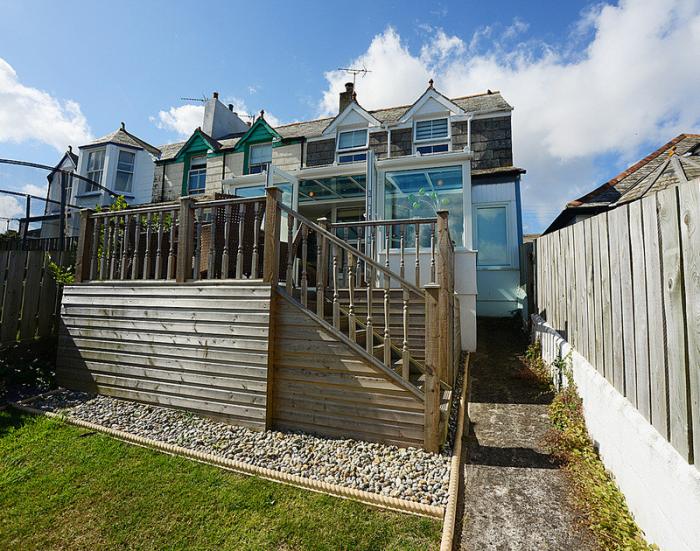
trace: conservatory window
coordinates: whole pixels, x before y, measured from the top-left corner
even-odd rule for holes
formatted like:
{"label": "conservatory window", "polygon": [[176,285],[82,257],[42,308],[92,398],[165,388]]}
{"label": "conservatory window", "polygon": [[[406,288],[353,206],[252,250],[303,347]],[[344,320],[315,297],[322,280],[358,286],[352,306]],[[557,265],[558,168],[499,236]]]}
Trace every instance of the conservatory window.
{"label": "conservatory window", "polygon": [[[446,210],[450,213],[448,220],[450,235],[456,246],[463,246],[464,223],[462,166],[447,167],[391,172],[385,173],[385,215],[387,219],[416,218],[435,218],[437,210]],[[430,246],[430,228],[425,224],[421,229],[420,246]],[[406,241],[411,244],[415,238],[413,225],[407,227]],[[398,246],[397,236],[394,236],[394,246]]]}

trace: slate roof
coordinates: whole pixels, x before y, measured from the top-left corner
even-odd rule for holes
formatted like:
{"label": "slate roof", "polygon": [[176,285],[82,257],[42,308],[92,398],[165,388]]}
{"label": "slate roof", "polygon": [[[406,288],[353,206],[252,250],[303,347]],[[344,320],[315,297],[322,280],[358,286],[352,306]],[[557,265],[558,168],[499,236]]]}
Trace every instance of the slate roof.
{"label": "slate roof", "polygon": [[676,151],[671,151],[664,161],[651,173],[639,181],[631,188],[622,195],[616,204],[624,204],[647,196],[677,184],[680,184],[700,177],[700,155],[678,155]]}
{"label": "slate roof", "polygon": [[[482,114],[498,111],[509,111],[513,109],[501,95],[499,91],[490,91],[482,93],[455,98],[450,100],[469,113]],[[279,126],[274,128],[284,139],[319,136],[335,117],[325,117],[319,119],[298,122]],[[413,104],[367,111],[381,122],[390,124],[397,122],[406,111],[411,108]],[[160,157],[160,161],[174,158],[185,141],[161,146],[162,153]],[[219,140],[222,150],[232,149],[240,138],[235,138]]]}
{"label": "slate roof", "polygon": [[161,150],[149,144],[125,130],[124,124],[122,122],[122,126],[117,130],[80,147],[88,147],[110,143],[143,149],[144,149],[156,156],[161,155]]}

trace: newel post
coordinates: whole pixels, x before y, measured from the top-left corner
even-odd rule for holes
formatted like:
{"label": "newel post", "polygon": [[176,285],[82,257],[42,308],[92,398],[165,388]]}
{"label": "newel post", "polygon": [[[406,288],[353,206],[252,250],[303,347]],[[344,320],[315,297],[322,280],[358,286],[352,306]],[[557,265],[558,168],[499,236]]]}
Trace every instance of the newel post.
{"label": "newel post", "polygon": [[439,285],[435,284],[424,285],[425,295],[425,367],[424,398],[424,450],[437,453],[440,442],[439,426],[440,422],[440,389],[439,366],[441,354],[441,339],[439,323],[439,299],[441,290]]}
{"label": "newel post", "polygon": [[176,283],[185,283],[192,275],[192,268],[194,215],[192,206],[195,200],[192,197],[187,196],[180,198],[180,209],[178,219],[178,245],[176,265]]}
{"label": "newel post", "polygon": [[264,236],[263,281],[276,287],[279,279],[279,258],[280,244],[281,210],[279,205],[281,198],[281,191],[275,187],[270,187],[266,189],[266,202],[265,211]]}
{"label": "newel post", "polygon": [[436,282],[440,286],[439,303],[439,328],[442,344],[440,348],[440,357],[438,373],[440,379],[452,385],[454,381],[454,348],[453,344],[454,332],[454,250],[449,231],[448,222],[448,211],[442,210],[437,212],[437,228],[438,250],[436,272]]}
{"label": "newel post", "polygon": [[86,282],[90,280],[90,274],[93,234],[94,230],[94,219],[91,215],[94,211],[91,209],[82,209],[80,212],[80,228],[78,246],[76,255],[75,274],[74,283]]}

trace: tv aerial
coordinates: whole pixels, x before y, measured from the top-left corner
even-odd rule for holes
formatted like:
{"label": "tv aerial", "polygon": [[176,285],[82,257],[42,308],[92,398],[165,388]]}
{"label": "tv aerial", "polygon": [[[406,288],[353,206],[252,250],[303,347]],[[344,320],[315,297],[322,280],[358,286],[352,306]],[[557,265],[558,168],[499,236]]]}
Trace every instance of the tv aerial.
{"label": "tv aerial", "polygon": [[363,79],[368,73],[373,71],[367,69],[363,64],[363,68],[338,68],[339,71],[343,71],[347,73],[352,74],[353,78],[353,87],[355,84],[357,75],[361,75]]}

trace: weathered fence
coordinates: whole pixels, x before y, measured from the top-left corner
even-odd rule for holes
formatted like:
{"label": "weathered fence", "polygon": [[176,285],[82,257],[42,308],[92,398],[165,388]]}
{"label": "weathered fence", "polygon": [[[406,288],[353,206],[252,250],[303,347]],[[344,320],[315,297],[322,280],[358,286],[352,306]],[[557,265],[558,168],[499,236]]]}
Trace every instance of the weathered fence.
{"label": "weathered fence", "polygon": [[18,341],[27,341],[35,338],[55,335],[57,330],[57,316],[60,305],[60,290],[49,268],[49,263],[52,259],[58,266],[66,266],[72,264],[74,253],[69,250],[62,251],[24,250],[0,250],[0,308],[1,312],[0,343],[3,345]]}
{"label": "weathered fence", "polygon": [[689,462],[700,462],[700,179],[673,187],[539,238],[536,243],[536,279],[537,309],[620,393],[624,395]]}

